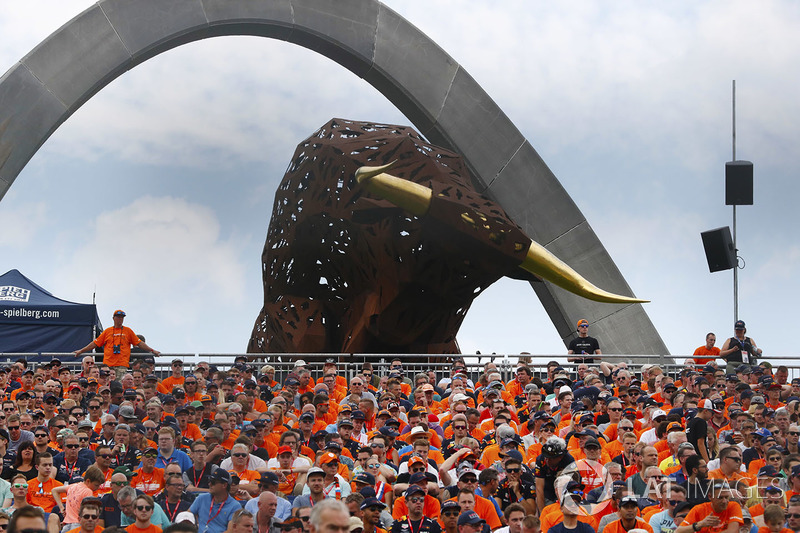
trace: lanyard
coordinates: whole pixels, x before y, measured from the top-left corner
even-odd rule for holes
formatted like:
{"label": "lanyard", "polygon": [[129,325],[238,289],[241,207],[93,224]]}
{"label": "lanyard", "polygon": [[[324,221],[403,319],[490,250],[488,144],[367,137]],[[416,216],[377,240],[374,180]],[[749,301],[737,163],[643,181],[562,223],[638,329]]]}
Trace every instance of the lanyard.
{"label": "lanyard", "polygon": [[199,483],[202,481],[203,475],[208,465],[208,463],[206,463],[201,471],[199,476],[196,475],[196,471],[193,467],[192,469],[192,473],[194,477],[194,483],[195,487],[199,487]]}
{"label": "lanyard", "polygon": [[411,533],[420,533],[422,526],[424,518],[424,517],[419,520],[419,526],[416,532],[414,530],[412,522],[410,518],[410,517],[407,519]]}
{"label": "lanyard", "polygon": [[210,516],[213,509],[214,501],[212,496],[211,501],[211,503],[209,511],[209,517],[206,523],[206,531],[208,528],[209,523],[217,517],[221,512],[226,502],[222,502],[217,512],[214,516]]}
{"label": "lanyard", "polygon": [[[174,511],[170,511],[169,507],[169,503],[165,498],[165,507],[171,522],[174,522],[175,517],[177,513],[181,502],[176,503],[175,506]],[[213,497],[212,499],[212,508],[213,506]]]}

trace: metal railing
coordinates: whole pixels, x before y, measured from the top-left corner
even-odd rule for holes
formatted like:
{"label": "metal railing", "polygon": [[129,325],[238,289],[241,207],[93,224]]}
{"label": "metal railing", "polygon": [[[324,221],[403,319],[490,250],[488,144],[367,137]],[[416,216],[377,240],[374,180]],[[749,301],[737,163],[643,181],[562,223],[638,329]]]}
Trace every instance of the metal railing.
{"label": "metal railing", "polygon": [[[579,364],[566,362],[569,356],[563,354],[471,354],[449,355],[411,354],[388,355],[384,354],[218,354],[163,353],[156,359],[156,374],[163,377],[170,373],[171,360],[178,358],[183,360],[185,370],[189,370],[202,361],[223,370],[229,369],[237,357],[246,357],[249,364],[257,370],[266,364],[276,368],[276,379],[281,380],[294,369],[296,360],[308,361],[308,368],[315,379],[321,378],[323,361],[329,358],[336,360],[339,373],[349,379],[359,373],[364,362],[370,361],[377,376],[386,375],[392,359],[399,358],[403,361],[403,374],[412,379],[415,373],[434,371],[438,382],[442,377],[449,376],[453,358],[464,359],[470,379],[477,381],[488,363],[494,363],[505,381],[513,379],[518,362],[522,357],[533,371],[535,377],[547,380],[547,364],[554,360],[573,373]],[[634,374],[639,375],[641,366],[645,364],[657,364],[667,375],[674,376],[686,367],[685,362],[692,355],[674,355],[666,356],[602,354],[602,360],[614,364],[624,362]],[[90,354],[99,362],[102,354],[92,353],[76,358],[70,353],[0,353],[0,365],[7,365],[23,357],[35,367],[56,357],[66,366],[75,369],[80,368],[82,358]],[[776,366],[785,365],[789,370],[789,378],[800,377],[800,360],[795,356],[772,356],[762,359]],[[724,360],[716,359],[720,368],[725,368]],[[589,367],[598,367],[596,362]]]}

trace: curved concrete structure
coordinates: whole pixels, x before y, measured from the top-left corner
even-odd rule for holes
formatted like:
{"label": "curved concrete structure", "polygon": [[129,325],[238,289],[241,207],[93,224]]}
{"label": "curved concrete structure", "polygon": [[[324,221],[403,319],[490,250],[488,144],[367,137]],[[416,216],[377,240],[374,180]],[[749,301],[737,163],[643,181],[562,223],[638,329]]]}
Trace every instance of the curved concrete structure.
{"label": "curved concrete structure", "polygon": [[[477,188],[499,203],[530,237],[545,246],[595,284],[611,292],[630,295],[632,291],[578,208],[530,144],[473,78],[457,62],[404,18],[375,0],[101,0],[56,31],[0,78],[0,199],[22,169],[49,136],[89,98],[122,73],[153,56],[188,42],[222,35],[253,35],[280,39],[317,51],[368,81],[398,107],[431,142],[461,153],[469,167]],[[544,282],[533,285],[564,342],[575,336],[574,322],[583,316],[593,322],[592,335],[601,339],[604,353],[667,355],[667,349],[641,305],[615,305],[590,302]]]}

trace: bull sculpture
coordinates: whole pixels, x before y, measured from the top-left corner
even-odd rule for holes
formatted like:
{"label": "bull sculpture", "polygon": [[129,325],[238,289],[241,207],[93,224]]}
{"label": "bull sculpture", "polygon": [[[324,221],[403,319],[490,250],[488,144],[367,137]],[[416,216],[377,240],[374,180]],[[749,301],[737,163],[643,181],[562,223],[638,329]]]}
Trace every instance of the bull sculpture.
{"label": "bull sculpture", "polygon": [[263,255],[264,305],[255,324],[248,348],[248,353],[460,353],[455,336],[472,302],[484,289],[503,276],[535,281],[544,279],[584,297],[602,302],[627,303],[644,301],[612,294],[597,288],[526,235],[497,204],[476,192],[462,159],[456,153],[431,145],[410,127],[333,119],[299,145],[277,192]]}

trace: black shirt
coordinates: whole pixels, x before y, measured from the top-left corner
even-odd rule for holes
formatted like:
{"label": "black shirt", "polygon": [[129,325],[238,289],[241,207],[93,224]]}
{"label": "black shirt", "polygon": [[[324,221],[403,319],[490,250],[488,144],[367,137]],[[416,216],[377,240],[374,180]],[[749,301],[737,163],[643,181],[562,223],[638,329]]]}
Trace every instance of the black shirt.
{"label": "black shirt", "polygon": [[701,416],[694,416],[689,423],[687,429],[687,442],[691,443],[700,455],[700,451],[699,442],[706,443],[708,428],[707,422]]}
{"label": "black shirt", "polygon": [[410,520],[407,516],[393,522],[391,533],[441,533],[441,528],[437,521],[424,517],[419,521]]}
{"label": "black shirt", "polygon": [[[599,350],[599,344],[596,338],[588,336],[586,337],[578,337],[569,342],[568,350],[572,351],[573,354],[578,355],[584,354],[589,355],[595,354],[595,350]],[[584,358],[578,358],[577,363],[593,363],[595,358],[589,357]]]}
{"label": "black shirt", "polygon": [[571,464],[575,462],[574,458],[567,453],[561,459],[555,469],[551,469],[548,465],[544,455],[540,455],[536,460],[534,470],[534,477],[544,479],[544,496],[547,501],[558,501],[555,491],[554,484],[558,473]]}

